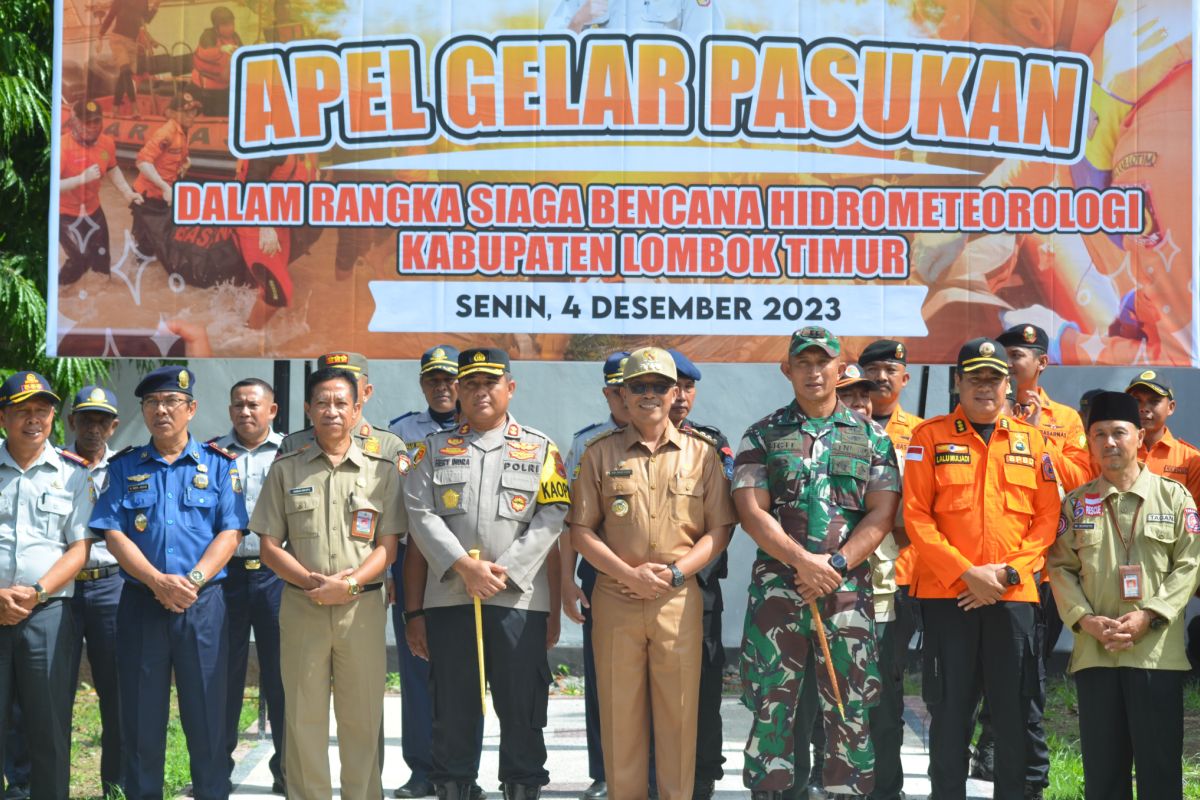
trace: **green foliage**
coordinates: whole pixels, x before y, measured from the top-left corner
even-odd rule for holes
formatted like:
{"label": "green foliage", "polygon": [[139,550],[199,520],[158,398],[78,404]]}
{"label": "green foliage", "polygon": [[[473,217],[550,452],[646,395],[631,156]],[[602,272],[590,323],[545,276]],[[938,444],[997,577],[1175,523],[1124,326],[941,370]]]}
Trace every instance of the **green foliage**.
{"label": "green foliage", "polygon": [[34,369],[45,375],[65,399],[87,383],[105,380],[109,371],[106,362],[96,359],[49,359],[45,354],[47,272],[49,234],[47,228],[49,200],[53,11],[49,0],[5,0],[0,3],[0,185],[6,205],[0,219],[0,378],[18,369]]}

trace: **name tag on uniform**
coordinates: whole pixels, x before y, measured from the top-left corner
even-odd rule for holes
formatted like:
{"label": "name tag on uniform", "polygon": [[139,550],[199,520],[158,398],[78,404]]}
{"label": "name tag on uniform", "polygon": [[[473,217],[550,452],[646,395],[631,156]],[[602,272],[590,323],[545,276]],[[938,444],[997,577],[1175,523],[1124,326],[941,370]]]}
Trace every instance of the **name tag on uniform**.
{"label": "name tag on uniform", "polygon": [[352,535],[356,538],[370,539],[372,536],[375,517],[375,512],[368,510],[360,510],[355,513]]}
{"label": "name tag on uniform", "polygon": [[606,474],[610,477],[618,478],[625,477],[631,477],[633,473],[631,469],[613,469]]}
{"label": "name tag on uniform", "polygon": [[1143,593],[1142,581],[1143,573],[1141,565],[1121,565],[1119,569],[1119,577],[1121,585],[1121,596],[1123,601],[1132,601],[1142,599]]}
{"label": "name tag on uniform", "polygon": [[307,486],[303,486],[289,489],[289,494],[294,495],[305,495],[313,493],[315,487]]}

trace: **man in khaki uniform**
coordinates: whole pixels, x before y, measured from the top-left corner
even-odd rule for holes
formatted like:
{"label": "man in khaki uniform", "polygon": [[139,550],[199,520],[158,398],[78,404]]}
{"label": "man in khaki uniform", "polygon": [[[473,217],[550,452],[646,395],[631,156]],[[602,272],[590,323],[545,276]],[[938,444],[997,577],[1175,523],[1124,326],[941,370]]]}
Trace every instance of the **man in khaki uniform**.
{"label": "man in khaki uniform", "polygon": [[703,598],[694,576],[726,548],[737,517],[720,456],[713,440],[693,427],[684,434],[670,422],[669,411],[678,390],[676,366],[670,354],[654,347],[634,351],[626,362],[622,394],[631,424],[593,439],[583,453],[568,520],[574,546],[600,572],[593,593],[593,640],[599,684],[602,740],[609,796],[625,800],[647,797],[651,720],[655,729],[654,744],[659,796],[665,800],[686,800],[692,796],[701,662]]}
{"label": "man in khaki uniform", "polygon": [[[473,599],[481,599],[485,669],[500,727],[500,777],[505,800],[536,800],[549,780],[544,740],[550,675],[546,654],[548,616],[560,611],[550,589],[546,560],[561,531],[569,500],[565,466],[554,443],[540,432],[517,423],[507,412],[516,384],[510,373],[508,355],[499,348],[470,348],[459,353],[459,400],[466,422],[457,429],[430,434],[405,489],[414,540],[428,563],[424,603],[434,713],[431,778],[442,800],[468,800],[478,772],[480,700]],[[479,560],[468,555],[471,549],[480,550]]]}
{"label": "man in khaki uniform", "polygon": [[1138,797],[1168,800],[1182,797],[1183,682],[1190,666],[1184,650],[1184,610],[1200,578],[1200,519],[1193,498],[1182,484],[1156,475],[1136,458],[1144,437],[1136,399],[1123,393],[1105,392],[1092,399],[1087,432],[1092,456],[1100,465],[1102,475],[1069,493],[1063,501],[1057,539],[1048,556],[1052,587],[1063,621],[1075,634],[1069,670],[1074,674],[1078,691],[1080,732],[1086,799],[1132,797],[1131,765],[1136,764]]}
{"label": "man in khaki uniform", "polygon": [[[402,474],[406,474],[411,464],[407,444],[397,435],[386,429],[373,426],[364,417],[360,409],[359,416],[352,421],[352,435],[359,447],[365,452],[381,455],[396,463]],[[373,396],[373,386],[370,382],[368,372],[369,363],[365,356],[350,352],[334,352],[322,355],[317,360],[317,370],[332,368],[348,371],[355,377],[358,401],[363,409]],[[288,435],[279,446],[278,456],[281,457],[315,442],[315,429],[310,427]]]}
{"label": "man in khaki uniform", "polygon": [[384,593],[380,591],[384,573],[407,526],[400,474],[392,458],[361,448],[351,432],[362,411],[354,373],[325,367],[311,374],[306,382],[305,411],[313,425],[316,441],[278,459],[269,473],[249,524],[261,537],[262,560],[286,582],[280,608],[280,647],[286,723],[284,768],[291,800],[327,800],[332,793],[328,756],[329,702],[331,680],[341,763],[341,796],[347,800],[378,800],[382,795],[379,736],[385,684]]}

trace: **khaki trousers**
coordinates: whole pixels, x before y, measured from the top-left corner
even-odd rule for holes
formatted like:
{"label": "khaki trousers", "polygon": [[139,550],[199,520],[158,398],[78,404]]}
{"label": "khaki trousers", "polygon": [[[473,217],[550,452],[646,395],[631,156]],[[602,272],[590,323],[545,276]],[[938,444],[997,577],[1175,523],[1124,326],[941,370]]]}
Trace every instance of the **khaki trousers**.
{"label": "khaki trousers", "polygon": [[657,784],[661,800],[691,800],[694,780],[699,688],[701,665],[703,598],[694,578],[656,600],[639,601],[622,595],[618,583],[607,576],[599,575],[591,598],[593,620],[592,637],[598,682],[602,744],[609,800],[647,800],[651,727],[653,723]]}
{"label": "khaki trousers", "polygon": [[338,606],[316,606],[299,588],[285,586],[280,609],[280,647],[281,675],[284,687],[286,724],[284,764],[289,800],[328,800],[333,796],[328,751],[331,683],[341,770],[341,799],[346,800],[378,800],[382,796],[380,738],[386,669],[384,627],[386,620],[382,591],[372,591],[347,604]]}

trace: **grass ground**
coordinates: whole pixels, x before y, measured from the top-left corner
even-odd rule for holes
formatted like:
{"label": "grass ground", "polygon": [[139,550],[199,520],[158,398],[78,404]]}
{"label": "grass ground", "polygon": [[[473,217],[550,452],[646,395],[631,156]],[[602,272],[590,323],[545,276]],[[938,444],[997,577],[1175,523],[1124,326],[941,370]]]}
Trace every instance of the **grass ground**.
{"label": "grass ground", "polygon": [[[99,770],[101,753],[101,728],[98,699],[92,687],[81,683],[74,706],[71,760],[71,798],[102,798]],[[171,710],[167,733],[167,747],[164,790],[164,797],[176,797],[185,785],[191,781],[189,761],[185,739],[179,720],[175,692],[172,688]],[[247,687],[246,699],[243,705],[239,729],[244,731],[257,721],[257,687]]]}

